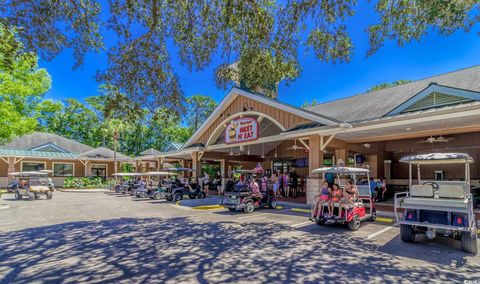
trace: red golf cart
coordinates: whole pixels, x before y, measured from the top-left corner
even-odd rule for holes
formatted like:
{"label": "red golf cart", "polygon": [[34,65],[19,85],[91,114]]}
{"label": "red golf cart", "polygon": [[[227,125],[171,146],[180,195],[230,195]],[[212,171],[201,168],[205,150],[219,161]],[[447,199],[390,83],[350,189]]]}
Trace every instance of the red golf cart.
{"label": "red golf cart", "polygon": [[[335,224],[346,224],[350,230],[354,231],[359,229],[362,221],[375,221],[376,217],[376,211],[375,206],[368,182],[370,179],[369,170],[364,168],[344,167],[336,167],[326,167],[315,169],[311,172],[314,173],[322,174],[325,181],[325,175],[329,173],[334,175],[341,189],[345,190],[345,184],[349,179],[353,181],[358,190],[358,198],[353,203],[345,204],[334,203],[334,217],[328,215],[328,201],[318,209],[321,212],[315,212],[316,217],[315,221],[318,225]],[[362,177],[366,177],[367,184],[359,184],[358,179]],[[343,206],[342,214],[338,216],[339,206]]]}

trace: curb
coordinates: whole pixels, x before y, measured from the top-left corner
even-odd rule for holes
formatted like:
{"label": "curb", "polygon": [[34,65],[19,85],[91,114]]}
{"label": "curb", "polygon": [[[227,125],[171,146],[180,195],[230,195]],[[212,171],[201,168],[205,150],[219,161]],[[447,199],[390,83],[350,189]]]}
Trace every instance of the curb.
{"label": "curb", "polygon": [[221,205],[203,205],[199,206],[191,207],[192,209],[197,210],[213,210],[224,209],[225,207]]}
{"label": "curb", "polygon": [[57,191],[69,193],[99,193],[110,192],[109,190],[97,189],[83,189],[73,190],[75,189],[70,190],[60,189],[56,188],[55,191]]}

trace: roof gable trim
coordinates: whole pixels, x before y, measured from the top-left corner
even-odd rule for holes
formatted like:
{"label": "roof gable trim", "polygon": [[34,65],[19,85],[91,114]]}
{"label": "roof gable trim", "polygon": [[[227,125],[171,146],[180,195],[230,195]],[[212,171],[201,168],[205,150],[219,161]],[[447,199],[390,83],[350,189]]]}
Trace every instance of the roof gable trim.
{"label": "roof gable trim", "polygon": [[[480,101],[480,93],[478,92],[456,88],[447,86],[439,85],[432,83],[427,87],[411,98],[398,106],[386,114],[385,116],[391,116],[399,114],[412,108],[414,112],[415,104],[419,103],[423,100],[426,100],[430,96],[435,93],[444,94],[452,97],[465,98],[464,102],[473,101]],[[432,104],[431,108],[440,107],[445,106],[450,104],[448,103],[438,104],[438,106]],[[452,104],[459,103],[463,102],[461,100],[452,101]]]}
{"label": "roof gable trim", "polygon": [[234,87],[227,94],[217,106],[215,109],[190,138],[182,147],[181,149],[188,147],[198,139],[203,132],[220,114],[221,110],[225,109],[227,105],[233,102],[239,95],[259,102],[268,105],[278,108],[290,113],[297,115],[306,119],[326,125],[332,125],[342,123],[341,121],[318,114],[309,110],[303,109],[265,97],[265,96],[256,94]]}

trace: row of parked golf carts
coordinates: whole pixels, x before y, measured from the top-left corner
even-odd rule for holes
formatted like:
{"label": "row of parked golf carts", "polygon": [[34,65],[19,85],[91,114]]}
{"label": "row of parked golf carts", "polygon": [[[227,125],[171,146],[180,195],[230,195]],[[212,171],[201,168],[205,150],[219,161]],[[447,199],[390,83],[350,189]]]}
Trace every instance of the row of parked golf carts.
{"label": "row of parked golf carts", "polygon": [[185,180],[186,179],[181,180],[177,177],[183,172],[187,173],[193,171],[188,168],[168,168],[160,171],[141,173],[118,173],[113,175],[119,179],[119,181],[113,189],[118,193],[129,194],[138,198],[163,199],[176,202],[182,200],[187,197],[191,199],[202,199],[206,197],[206,194],[199,182],[192,183]]}
{"label": "row of parked golf carts", "polygon": [[39,198],[43,195],[48,199],[52,199],[55,188],[54,184],[52,180],[49,176],[53,171],[47,170],[41,170],[39,171],[13,172],[8,174],[9,180],[7,187],[7,192],[15,194],[15,199],[19,200],[26,199],[32,201]]}

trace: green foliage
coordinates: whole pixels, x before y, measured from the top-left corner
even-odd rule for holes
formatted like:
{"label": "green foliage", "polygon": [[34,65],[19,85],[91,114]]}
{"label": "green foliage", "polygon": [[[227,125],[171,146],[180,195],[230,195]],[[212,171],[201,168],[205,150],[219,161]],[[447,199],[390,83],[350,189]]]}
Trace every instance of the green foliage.
{"label": "green foliage", "polygon": [[0,126],[0,144],[5,142],[16,136],[25,134],[34,130],[37,126],[37,108],[45,108],[47,105],[40,105],[41,100],[45,92],[49,90],[51,83],[50,77],[46,70],[38,68],[38,59],[36,55],[30,52],[26,52],[22,44],[17,37],[18,30],[7,26],[3,21],[0,21]]}
{"label": "green foliage", "polygon": [[[349,20],[357,11],[360,1],[354,0],[321,1],[301,0],[276,1],[272,0],[193,0],[189,1],[145,0],[130,1],[120,0],[103,1],[87,0],[71,0],[67,1],[45,0],[15,1],[7,0],[0,6],[0,12],[4,21],[23,28],[18,32],[29,50],[35,51],[46,59],[50,59],[66,49],[73,49],[76,60],[75,66],[81,64],[86,53],[106,51],[108,58],[107,69],[98,71],[97,80],[110,84],[136,102],[155,108],[159,106],[178,112],[184,95],[172,61],[177,59],[192,70],[200,70],[211,64],[213,58],[221,60],[216,69],[217,82],[221,87],[230,84],[230,80],[256,91],[267,90],[267,95],[274,96],[278,83],[282,80],[292,81],[301,74],[297,52],[312,51],[321,62],[344,62],[350,60],[354,47],[349,31],[357,27],[348,26]],[[441,0],[422,1],[418,0],[375,0],[372,5],[378,17],[370,17],[378,21],[367,28],[370,44],[368,55],[374,54],[387,40],[396,40],[399,45],[418,40],[431,31],[449,34],[458,30],[469,30],[479,21],[478,0],[449,1]],[[115,38],[116,44],[105,48],[102,37],[103,33]],[[235,62],[237,68],[229,68]]]}
{"label": "green foliage", "polygon": [[[211,97],[198,94],[190,96],[186,99],[187,107],[187,111],[190,115],[186,117],[189,127],[195,132],[200,126],[208,117],[213,111],[216,107],[216,102]],[[176,139],[172,141],[177,141]]]}
{"label": "green foliage", "polygon": [[404,84],[412,81],[410,80],[399,80],[389,83],[382,83],[374,86],[367,90],[367,92],[377,91],[383,89],[399,85]]}
{"label": "green foliage", "polygon": [[104,183],[103,183],[101,178],[99,177],[67,177],[64,182],[64,188],[84,189],[85,188],[102,188],[104,187]]}
{"label": "green foliage", "polygon": [[314,99],[310,102],[304,102],[301,106],[301,108],[306,108],[316,106],[318,103],[316,99]]}

